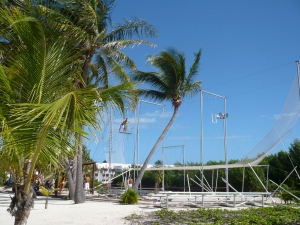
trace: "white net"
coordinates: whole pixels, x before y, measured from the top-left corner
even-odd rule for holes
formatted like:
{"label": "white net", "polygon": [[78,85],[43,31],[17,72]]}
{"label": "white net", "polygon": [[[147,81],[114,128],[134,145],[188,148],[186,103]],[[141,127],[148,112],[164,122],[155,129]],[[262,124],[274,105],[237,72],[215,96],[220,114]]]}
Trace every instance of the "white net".
{"label": "white net", "polygon": [[275,126],[272,129],[259,144],[236,164],[245,164],[249,163],[253,165],[257,164],[261,161],[284,139],[291,134],[297,122],[299,116],[300,110],[298,79],[297,74],[294,79],[293,83],[288,96],[281,112],[278,116]]}

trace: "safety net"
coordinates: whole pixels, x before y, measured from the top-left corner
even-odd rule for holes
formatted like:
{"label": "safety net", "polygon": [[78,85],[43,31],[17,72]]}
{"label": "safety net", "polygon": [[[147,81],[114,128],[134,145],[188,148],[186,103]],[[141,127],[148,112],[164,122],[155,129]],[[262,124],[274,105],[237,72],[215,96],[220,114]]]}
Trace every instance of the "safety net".
{"label": "safety net", "polygon": [[293,132],[293,130],[297,122],[299,116],[300,110],[299,91],[298,78],[297,74],[296,74],[289,93],[281,112],[277,117],[276,123],[269,133],[264,137],[260,143],[243,158],[236,164],[245,164],[250,163],[251,165],[255,165],[262,161],[269,153],[275,149],[277,145]]}

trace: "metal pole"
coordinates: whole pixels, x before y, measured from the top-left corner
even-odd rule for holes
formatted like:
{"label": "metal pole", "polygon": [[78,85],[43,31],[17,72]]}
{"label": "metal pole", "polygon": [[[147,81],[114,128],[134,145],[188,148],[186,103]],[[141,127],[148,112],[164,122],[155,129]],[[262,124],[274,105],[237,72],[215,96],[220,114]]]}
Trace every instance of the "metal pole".
{"label": "metal pole", "polygon": [[[140,117],[140,113],[141,103],[139,102],[138,118],[138,124],[137,131],[138,129],[137,135],[138,133],[137,138],[137,149],[136,160],[136,164],[138,168],[139,164],[139,127]],[[139,170],[136,171],[137,177],[139,173]],[[140,185],[140,190],[141,188],[141,182],[140,180],[140,184],[137,185]],[[138,189],[138,186],[137,187]]]}
{"label": "metal pole", "polygon": [[280,188],[284,183],[290,176],[294,171],[296,171],[297,166],[295,167],[294,168],[289,174],[281,183],[275,190],[276,191],[272,191],[274,192],[270,195],[271,197],[277,192],[278,188]]}
{"label": "metal pole", "polygon": [[268,192],[268,181],[269,177],[268,179],[269,171],[269,165],[267,165],[267,173],[266,177],[267,175],[266,182],[266,188]]}
{"label": "metal pole", "polygon": [[183,159],[184,173],[184,193],[185,191],[185,148],[183,144]]}
{"label": "metal pole", "polygon": [[[110,107],[110,131],[109,146],[109,166],[108,170],[109,176],[109,181],[107,181],[111,183],[111,171],[110,173],[111,169],[111,165],[112,161],[111,163],[112,147],[113,149],[112,142],[113,129],[112,126],[112,108]],[[110,188],[110,185],[109,186]]]}
{"label": "metal pole", "polygon": [[217,192],[217,188],[218,176],[218,170],[217,168],[216,181],[215,192]]}
{"label": "metal pole", "polygon": [[242,185],[242,195],[244,192],[244,184],[245,170],[245,165],[243,168],[243,172]]}
{"label": "metal pole", "polygon": [[[139,100],[138,118],[137,129],[137,147],[136,160],[136,164],[138,167],[139,151],[139,128],[140,116],[140,112],[141,104]],[[137,176],[138,174],[138,169],[137,171]]]}
{"label": "metal pole", "polygon": [[164,169],[164,147],[162,147],[162,161],[163,173],[162,184],[162,188],[163,192],[165,189],[164,186],[165,188],[164,183],[164,174],[165,176]]}
{"label": "metal pole", "polygon": [[134,135],[135,133],[134,138],[134,158],[133,169],[134,167],[133,175],[134,173],[133,178],[134,182],[136,179],[136,169],[135,171],[136,165],[136,161],[137,145],[137,130],[138,132],[137,125],[137,114],[136,116],[137,109],[135,109],[135,130]]}
{"label": "metal pole", "polygon": [[270,180],[270,182],[274,183],[276,185],[280,188],[282,189],[294,197],[300,201],[300,198],[296,196],[282,187],[275,183],[274,181]]}
{"label": "metal pole", "polygon": [[[164,105],[162,105],[162,132],[164,128]],[[165,191],[164,176],[165,176],[164,165],[163,167],[163,178],[162,187],[162,191]],[[163,138],[162,146],[164,147],[164,140]]]}
{"label": "metal pole", "polygon": [[[204,167],[203,162],[203,90],[201,90],[200,93],[200,161],[202,165],[202,172]],[[203,175],[202,173],[201,183],[203,184]],[[203,191],[203,185],[202,187],[202,193]]]}
{"label": "metal pole", "polygon": [[213,186],[214,180],[213,182],[214,176],[214,168],[212,171],[212,183],[211,188],[213,193]]}
{"label": "metal pole", "polygon": [[202,90],[200,91],[206,93],[207,93],[207,94],[215,96],[220,98],[224,98],[226,97],[222,96],[209,92]]}
{"label": "metal pole", "polygon": [[187,173],[187,179],[188,183],[189,193],[191,194],[190,186],[189,181],[189,177]]}
{"label": "metal pole", "polygon": [[226,107],[226,98],[224,98],[224,146],[225,156],[226,172],[226,182],[227,180],[226,187],[226,192],[229,192],[229,188],[228,183],[229,183],[228,178],[228,159],[227,142],[227,124]]}

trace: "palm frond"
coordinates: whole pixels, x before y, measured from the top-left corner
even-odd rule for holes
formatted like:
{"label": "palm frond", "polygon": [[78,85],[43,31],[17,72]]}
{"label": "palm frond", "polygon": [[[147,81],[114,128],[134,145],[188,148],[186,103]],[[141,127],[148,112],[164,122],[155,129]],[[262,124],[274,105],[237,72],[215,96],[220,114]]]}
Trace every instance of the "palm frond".
{"label": "palm frond", "polygon": [[126,19],[125,20],[125,24],[117,24],[116,28],[111,32],[107,35],[106,41],[109,42],[117,40],[131,39],[134,36],[138,36],[138,37],[142,36],[149,37],[157,37],[157,32],[154,26],[151,25],[147,23],[148,22],[144,20],[140,20],[137,18],[133,17],[132,20]]}
{"label": "palm frond", "polygon": [[113,86],[108,87],[108,88],[104,87],[104,88],[99,87],[100,96],[102,101],[102,106],[106,108],[110,107],[117,108],[120,112],[124,113],[125,107],[130,105],[133,109],[137,103],[137,93],[134,87],[135,87],[136,83],[131,82],[127,82],[119,85]]}

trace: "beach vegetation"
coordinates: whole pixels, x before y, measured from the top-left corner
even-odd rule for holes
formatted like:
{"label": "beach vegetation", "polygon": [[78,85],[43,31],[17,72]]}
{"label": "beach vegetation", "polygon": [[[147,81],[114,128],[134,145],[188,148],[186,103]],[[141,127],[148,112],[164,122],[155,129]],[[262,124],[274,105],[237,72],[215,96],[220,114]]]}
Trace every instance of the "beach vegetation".
{"label": "beach vegetation", "polygon": [[149,214],[138,215],[134,214],[125,218],[131,222],[131,224],[143,224],[143,221],[147,221],[147,224],[167,225],[168,224],[212,224],[216,225],[235,224],[239,224],[248,225],[252,224],[269,225],[293,225],[299,223],[299,209],[294,207],[282,206],[276,206],[272,207],[253,208],[233,210],[223,209],[212,209],[200,208],[196,210],[183,210],[175,211],[166,209],[162,209],[155,212],[147,213]]}
{"label": "beach vegetation", "polygon": [[39,192],[44,196],[46,197],[45,205],[45,209],[49,208],[48,207],[48,199],[51,194],[55,191],[57,191],[57,189],[49,189],[43,186],[40,186],[39,188]]}
{"label": "beach vegetation", "polygon": [[120,196],[121,202],[121,204],[137,204],[139,199],[139,197],[138,193],[134,190],[130,188],[129,188]]}

